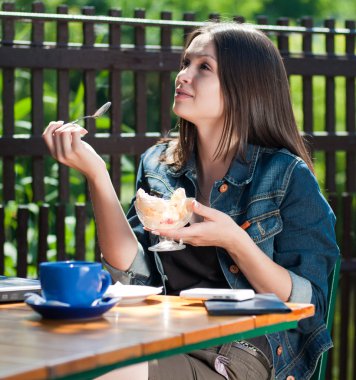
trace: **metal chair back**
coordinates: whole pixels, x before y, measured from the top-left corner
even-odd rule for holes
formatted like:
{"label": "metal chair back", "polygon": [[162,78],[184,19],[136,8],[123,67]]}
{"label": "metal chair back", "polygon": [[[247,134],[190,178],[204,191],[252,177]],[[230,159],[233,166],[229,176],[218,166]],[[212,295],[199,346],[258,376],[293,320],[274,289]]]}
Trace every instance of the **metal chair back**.
{"label": "metal chair back", "polygon": [[[326,325],[328,330],[331,334],[333,323],[334,315],[339,277],[341,261],[341,257],[339,257],[336,262],[333,270],[329,276],[329,285],[328,306],[326,316]],[[313,375],[311,380],[324,380],[326,371],[328,354],[326,350],[322,355],[318,363],[316,370]]]}

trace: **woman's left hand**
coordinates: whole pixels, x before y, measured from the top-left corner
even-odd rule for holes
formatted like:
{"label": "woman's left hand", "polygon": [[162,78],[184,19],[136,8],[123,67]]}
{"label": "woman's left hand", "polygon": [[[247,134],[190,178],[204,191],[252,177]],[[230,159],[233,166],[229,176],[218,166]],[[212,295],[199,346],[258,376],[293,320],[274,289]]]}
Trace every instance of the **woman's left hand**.
{"label": "woman's left hand", "polygon": [[202,222],[194,223],[189,226],[174,230],[156,230],[151,232],[171,238],[178,241],[181,239],[185,243],[195,246],[215,246],[224,248],[228,250],[234,245],[233,242],[238,234],[247,235],[243,229],[238,226],[230,216],[222,212],[209,207],[207,207],[196,201],[193,201],[192,205],[194,213],[202,217],[203,221]]}

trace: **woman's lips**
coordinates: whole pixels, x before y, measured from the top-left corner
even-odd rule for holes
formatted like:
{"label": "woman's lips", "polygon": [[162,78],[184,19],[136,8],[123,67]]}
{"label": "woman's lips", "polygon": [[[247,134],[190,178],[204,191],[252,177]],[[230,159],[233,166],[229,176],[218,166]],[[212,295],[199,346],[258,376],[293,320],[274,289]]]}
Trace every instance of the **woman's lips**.
{"label": "woman's lips", "polygon": [[175,96],[176,99],[182,99],[191,98],[194,96],[192,95],[188,92],[184,90],[180,89],[176,89]]}

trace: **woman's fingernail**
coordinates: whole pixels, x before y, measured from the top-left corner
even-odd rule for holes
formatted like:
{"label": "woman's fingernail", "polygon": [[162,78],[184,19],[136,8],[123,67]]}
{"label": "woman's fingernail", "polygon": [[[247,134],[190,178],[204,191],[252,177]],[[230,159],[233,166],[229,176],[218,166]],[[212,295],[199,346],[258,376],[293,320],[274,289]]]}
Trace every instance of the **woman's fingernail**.
{"label": "woman's fingernail", "polygon": [[193,202],[194,207],[198,208],[199,206],[199,202],[195,200]]}

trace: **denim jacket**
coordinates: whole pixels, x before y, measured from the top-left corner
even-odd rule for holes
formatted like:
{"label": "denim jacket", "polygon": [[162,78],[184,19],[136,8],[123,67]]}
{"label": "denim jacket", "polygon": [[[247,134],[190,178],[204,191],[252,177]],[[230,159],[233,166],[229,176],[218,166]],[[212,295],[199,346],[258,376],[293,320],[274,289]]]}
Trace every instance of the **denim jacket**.
{"label": "denim jacket", "polygon": [[[250,236],[263,252],[277,263],[288,270],[292,281],[292,291],[288,302],[309,303],[315,304],[315,316],[299,322],[297,329],[269,334],[267,338],[272,350],[276,379],[285,379],[290,375],[299,380],[310,378],[322,353],[332,347],[332,342],[324,322],[324,316],[327,309],[328,277],[339,254],[334,231],[335,217],[330,207],[322,195],[315,178],[303,160],[284,149],[274,149],[248,145],[245,161],[235,157],[225,177],[215,182],[210,195],[211,207],[224,212],[240,225],[247,221],[251,223],[247,231]],[[142,155],[137,178],[137,189],[142,188],[152,195],[169,197],[176,188],[184,187],[188,197],[197,197],[197,179],[195,157],[191,158],[183,168],[176,170],[159,161],[160,154],[168,147],[165,143],[152,147]],[[126,284],[164,285],[165,275],[158,254],[149,252],[147,248],[156,242],[157,237],[146,232],[139,221],[132,203],[127,216],[139,242],[138,252],[129,270],[123,273],[104,262],[114,279]],[[236,272],[233,260],[224,249],[217,247],[217,255],[222,270],[231,288],[252,288],[241,271]],[[218,191],[223,183],[227,185],[227,191],[223,192]]]}

